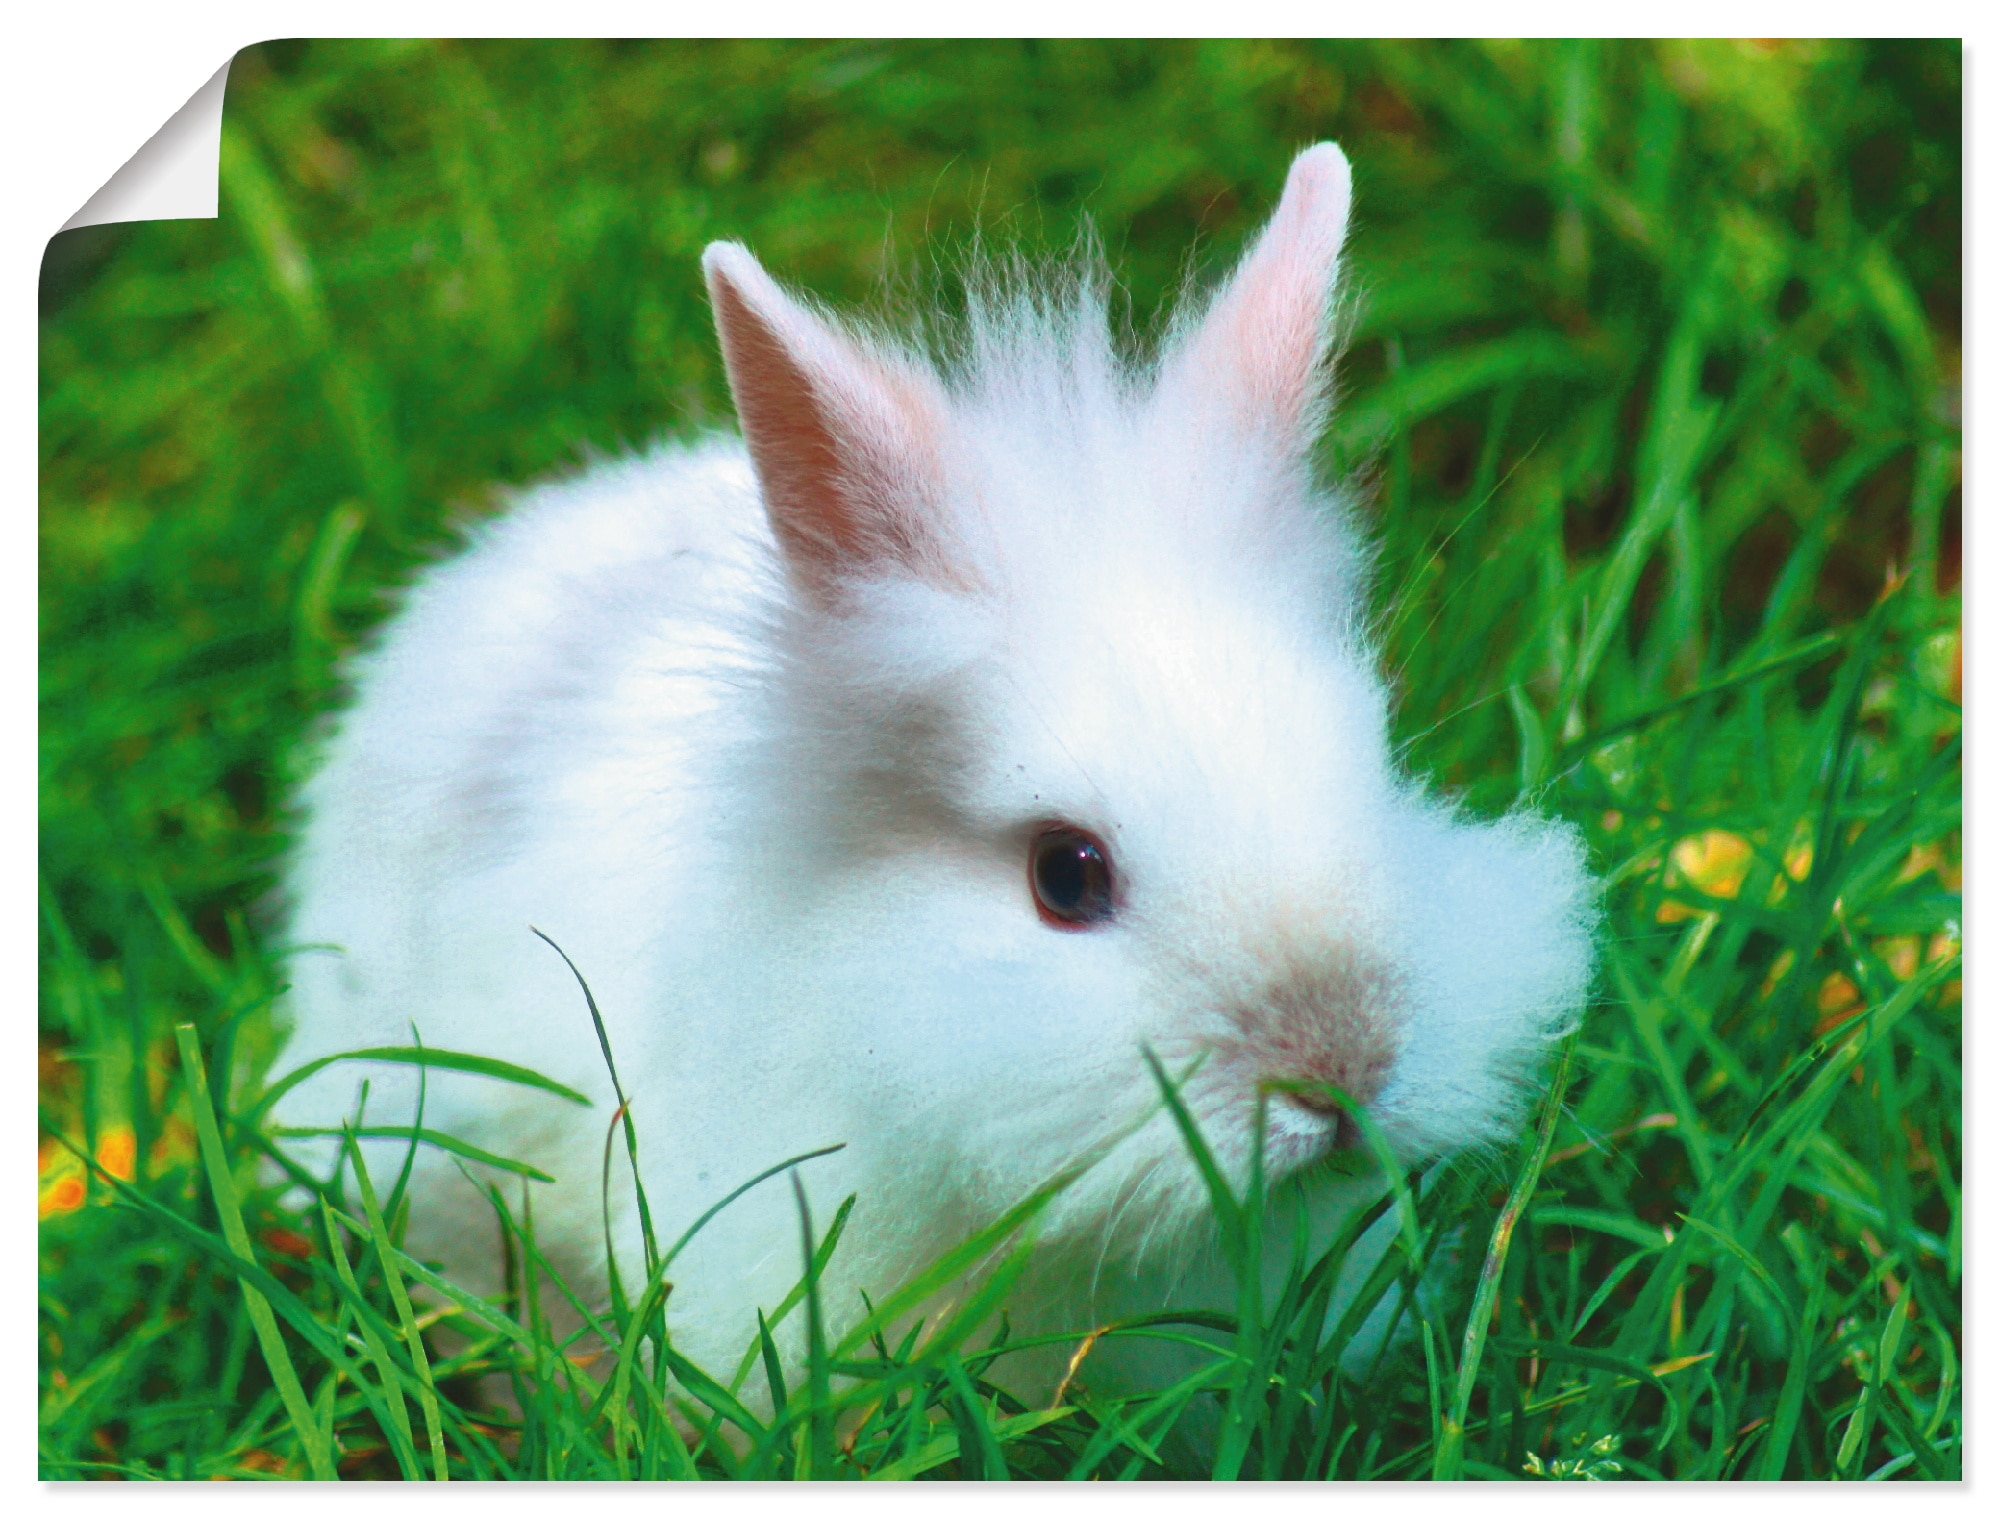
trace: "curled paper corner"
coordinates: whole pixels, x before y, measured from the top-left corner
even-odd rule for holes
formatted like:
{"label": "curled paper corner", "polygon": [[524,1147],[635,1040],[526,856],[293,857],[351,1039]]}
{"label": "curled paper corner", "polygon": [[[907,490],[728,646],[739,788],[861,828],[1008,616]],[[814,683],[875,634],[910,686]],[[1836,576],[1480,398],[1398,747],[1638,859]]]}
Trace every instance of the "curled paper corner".
{"label": "curled paper corner", "polygon": [[225,91],[232,57],[58,230],[64,231],[104,223],[175,219],[214,219],[218,214],[221,128]]}

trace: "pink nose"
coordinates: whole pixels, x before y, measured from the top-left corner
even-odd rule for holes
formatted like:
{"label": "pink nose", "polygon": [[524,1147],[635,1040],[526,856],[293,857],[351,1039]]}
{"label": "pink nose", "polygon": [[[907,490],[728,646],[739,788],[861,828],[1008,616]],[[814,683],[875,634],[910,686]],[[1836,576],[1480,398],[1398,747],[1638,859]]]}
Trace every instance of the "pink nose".
{"label": "pink nose", "polygon": [[1356,1046],[1339,1052],[1341,1058],[1312,1062],[1314,1068],[1272,1073],[1272,1079],[1289,1083],[1311,1083],[1305,1090],[1284,1091],[1284,1098],[1302,1110],[1324,1117],[1341,1118],[1345,1112],[1329,1091],[1315,1088],[1338,1088],[1354,1102],[1365,1107],[1379,1094],[1394,1066],[1393,1046],[1369,1047],[1357,1040]]}
{"label": "pink nose", "polygon": [[[1331,1121],[1330,1142],[1334,1149],[1357,1149],[1361,1147],[1359,1127],[1352,1116],[1328,1095],[1318,1091],[1284,1091],[1283,1099],[1295,1107],[1319,1118]],[[1367,1099],[1359,1094],[1350,1092],[1354,1100],[1365,1105]]]}
{"label": "pink nose", "polygon": [[[1340,1117],[1345,1111],[1330,1094],[1321,1090],[1308,1089],[1299,1091],[1287,1090],[1282,1093],[1286,1100],[1308,1112],[1327,1117]],[[1330,1082],[1325,1085],[1338,1087],[1358,1104],[1365,1106],[1379,1089],[1381,1083],[1377,1080],[1373,1090],[1357,1090],[1344,1082]]]}
{"label": "pink nose", "polygon": [[[1246,1062],[1261,1079],[1337,1088],[1358,1104],[1368,1104],[1380,1093],[1394,1068],[1403,1018],[1404,994],[1399,976],[1381,962],[1348,950],[1293,967],[1253,1002],[1235,1010],[1234,1019]],[[1311,1089],[1283,1094],[1297,1107],[1324,1117],[1342,1112],[1330,1095]]]}

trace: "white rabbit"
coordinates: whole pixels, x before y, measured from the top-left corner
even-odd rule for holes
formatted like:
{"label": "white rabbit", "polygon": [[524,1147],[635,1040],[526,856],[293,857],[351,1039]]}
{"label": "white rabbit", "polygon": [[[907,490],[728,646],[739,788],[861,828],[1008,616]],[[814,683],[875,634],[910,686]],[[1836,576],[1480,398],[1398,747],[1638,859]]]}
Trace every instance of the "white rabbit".
{"label": "white rabbit", "polygon": [[[548,1170],[534,1219],[557,1262],[603,1290],[600,1168],[615,1101],[581,993],[543,929],[590,980],[638,1127],[642,1173],[663,1239],[763,1167],[838,1142],[801,1171],[822,1223],[840,1197],[859,1196],[825,1296],[842,1321],[1079,1157],[1107,1149],[1042,1221],[1048,1266],[1021,1284],[1015,1319],[1074,1325],[1213,1285],[1205,1195],[1141,1052],[1191,1074],[1185,1093],[1226,1167],[1243,1176],[1260,1081],[1333,1082],[1361,1101],[1404,1156],[1428,1158],[1511,1133],[1551,1039],[1572,1023],[1590,979],[1593,892],[1576,830],[1526,816],[1473,822],[1395,770],[1364,603],[1363,551],[1343,504],[1314,485],[1309,451],[1326,412],[1330,312],[1351,193],[1347,160],[1324,143],[1295,160],[1277,213],[1228,280],[1141,366],[1114,352],[1097,278],[1070,272],[1039,290],[981,286],[950,360],[835,318],[780,289],[741,245],[713,243],[703,261],[742,432],[604,464],[527,492],[461,556],[425,574],[356,674],[357,698],[303,798],[307,827],[288,884],[299,953],[286,1062],[409,1039],[518,1062],[593,1095],[594,1110],[469,1074],[431,1073],[425,1124]],[[801,1272],[795,1201],[781,1180],[726,1209],[676,1264],[668,1324],[684,1354],[725,1371]],[[418,1168],[411,1241],[476,1289],[497,1289],[498,1232],[485,1202],[430,1150]],[[346,1065],[296,1088],[279,1112],[291,1125],[338,1124],[367,1074],[370,1122],[408,1123],[416,1086],[409,1069]],[[1271,1169],[1295,1174],[1351,1136],[1318,1101],[1276,1099],[1266,1134]],[[615,1247],[628,1284],[643,1274],[623,1144],[611,1191]]]}

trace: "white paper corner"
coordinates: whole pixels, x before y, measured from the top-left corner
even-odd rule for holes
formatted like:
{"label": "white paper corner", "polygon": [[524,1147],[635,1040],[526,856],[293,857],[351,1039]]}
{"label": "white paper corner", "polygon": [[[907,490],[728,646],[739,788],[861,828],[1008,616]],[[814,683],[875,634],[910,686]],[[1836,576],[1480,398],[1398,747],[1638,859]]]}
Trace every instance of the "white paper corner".
{"label": "white paper corner", "polygon": [[62,231],[103,223],[175,219],[213,219],[218,215],[220,142],[223,106],[230,62],[226,62],[62,227]]}

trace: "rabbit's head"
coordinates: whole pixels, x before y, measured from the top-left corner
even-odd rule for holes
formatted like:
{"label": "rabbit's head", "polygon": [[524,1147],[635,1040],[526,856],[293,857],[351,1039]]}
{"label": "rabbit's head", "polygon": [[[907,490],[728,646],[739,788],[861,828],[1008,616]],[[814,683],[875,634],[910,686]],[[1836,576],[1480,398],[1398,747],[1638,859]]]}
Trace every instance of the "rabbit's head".
{"label": "rabbit's head", "polygon": [[[812,310],[780,290],[742,247],[714,244],[705,264],[730,379],[793,597],[780,612],[764,773],[763,887],[786,927],[799,1016],[815,1020],[828,1081],[922,1170],[933,1157],[1012,1196],[1098,1145],[1110,1152],[1073,1194],[1072,1213],[1158,1222],[1199,1212],[1201,1193],[1141,1052],[1157,1051],[1227,1167],[1243,1174],[1262,1083],[1339,1086],[1413,1159],[1496,1136],[1514,1119],[1538,1058],[1581,1003],[1589,973],[1590,889],[1574,830],[1525,817],[1469,822],[1396,772],[1363,608],[1359,553],[1342,507],[1314,486],[1309,453],[1325,414],[1330,312],[1350,194],[1346,159],[1325,143],[1297,158],[1273,219],[1218,294],[1173,327],[1156,363],[1137,367],[1116,355],[1092,281],[1072,277],[1064,290],[977,296],[956,358],[943,364]],[[1336,1105],[1309,1090],[1271,1098],[1265,1152],[1274,1173],[1305,1166],[1355,1138]]]}

